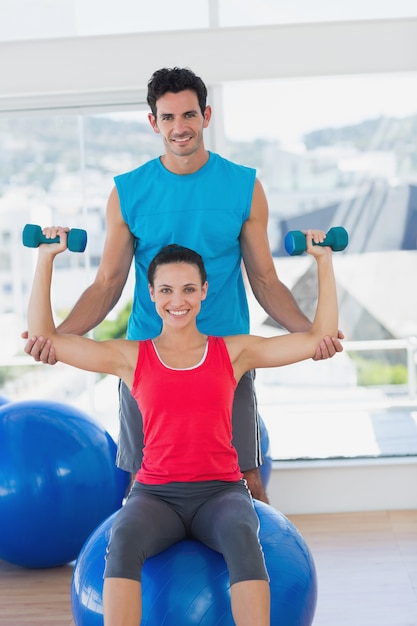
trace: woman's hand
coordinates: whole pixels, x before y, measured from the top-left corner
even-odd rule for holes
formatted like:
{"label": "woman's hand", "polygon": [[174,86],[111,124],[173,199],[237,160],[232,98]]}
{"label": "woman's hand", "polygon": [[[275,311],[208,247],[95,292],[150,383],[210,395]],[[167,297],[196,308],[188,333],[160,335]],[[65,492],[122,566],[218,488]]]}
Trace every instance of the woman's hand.
{"label": "woman's hand", "polygon": [[[317,257],[327,255],[331,252],[331,248],[325,245],[326,234],[324,231],[316,229],[310,229],[306,231],[302,231],[306,237],[306,252],[312,256]],[[325,244],[323,245],[313,245],[315,244]]]}
{"label": "woman's hand", "polygon": [[42,232],[45,237],[49,239],[54,239],[59,236],[59,243],[48,243],[42,244],[38,247],[42,252],[42,254],[48,253],[54,256],[66,250],[68,246],[67,243],[67,236],[69,231],[69,227],[53,226],[43,228]]}

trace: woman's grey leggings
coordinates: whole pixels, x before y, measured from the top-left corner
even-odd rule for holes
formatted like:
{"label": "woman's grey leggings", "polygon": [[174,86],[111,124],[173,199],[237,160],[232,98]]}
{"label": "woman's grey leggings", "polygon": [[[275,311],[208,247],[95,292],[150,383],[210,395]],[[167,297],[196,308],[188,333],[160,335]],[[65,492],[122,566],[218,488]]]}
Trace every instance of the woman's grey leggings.
{"label": "woman's grey leggings", "polygon": [[258,536],[259,520],[245,481],[235,482],[211,481],[192,483],[171,483],[163,485],[146,485],[136,482],[133,487],[125,504],[116,516],[112,526],[110,541],[107,549],[105,577],[117,577],[141,581],[141,571],[145,559],[157,554],[183,539],[195,539],[223,555],[228,567],[231,584],[247,580],[269,580]]}

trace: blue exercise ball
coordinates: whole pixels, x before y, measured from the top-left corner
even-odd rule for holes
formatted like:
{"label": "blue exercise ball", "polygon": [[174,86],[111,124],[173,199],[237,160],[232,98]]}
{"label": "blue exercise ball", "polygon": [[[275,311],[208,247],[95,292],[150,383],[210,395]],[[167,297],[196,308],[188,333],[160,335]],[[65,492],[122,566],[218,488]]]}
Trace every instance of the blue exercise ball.
{"label": "blue exercise ball", "polygon": [[[226,626],[234,626],[230,604],[230,588],[228,571],[223,557],[196,541],[185,540],[146,561],[143,569],[142,590],[143,614],[141,626],[159,626],[163,624],[180,624],[184,626],[212,626],[217,623]],[[269,505],[255,501],[255,507],[260,520],[260,537],[270,578],[271,596],[271,626],[311,626],[316,608],[317,590],[316,572],[312,556],[302,536],[288,519]],[[102,590],[106,548],[115,513],[107,519],[94,531],[82,549],[75,565],[71,588],[71,601],[75,626],[103,626]]]}
{"label": "blue exercise ball", "polygon": [[93,530],[112,513],[120,508],[129,480],[129,475],[115,467],[116,445],[111,437],[97,422],[81,411],[66,404],[44,400],[10,403],[0,407],[0,559],[23,567],[36,568],[54,567],[75,560],[85,542]]}
{"label": "blue exercise ball", "polygon": [[268,431],[264,422],[259,415],[261,438],[262,464],[260,468],[261,479],[264,487],[268,487],[267,486],[269,482],[272,470],[272,458],[270,452],[270,441]]}
{"label": "blue exercise ball", "polygon": [[293,523],[284,515],[271,506],[255,500],[255,507],[260,520],[260,539],[271,583],[271,626],[310,626],[313,622],[317,600],[317,577],[313,557],[304,539]]}
{"label": "blue exercise ball", "polygon": [[[146,560],[142,573],[142,597],[143,617],[140,626],[159,626],[163,624],[171,624],[211,626],[218,624],[225,626],[234,626],[230,610],[230,588],[228,571],[223,556],[194,540],[186,540],[178,543],[161,553]],[[71,588],[71,599],[73,618],[76,626],[103,626],[102,594],[106,547],[109,541],[111,528],[115,513],[94,531],[84,546],[75,564]]]}

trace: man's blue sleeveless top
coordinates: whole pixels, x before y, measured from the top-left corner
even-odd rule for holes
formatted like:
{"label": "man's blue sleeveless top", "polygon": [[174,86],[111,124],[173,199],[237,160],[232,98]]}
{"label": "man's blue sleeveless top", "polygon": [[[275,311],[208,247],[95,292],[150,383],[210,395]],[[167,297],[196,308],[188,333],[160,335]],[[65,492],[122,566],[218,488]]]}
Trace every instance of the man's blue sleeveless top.
{"label": "man's blue sleeveless top", "polygon": [[131,339],[142,340],[158,335],[161,328],[161,321],[149,296],[147,276],[147,270],[150,262],[163,246],[174,243],[193,249],[202,256],[207,272],[209,287],[207,296],[197,320],[199,331],[211,335],[222,336],[249,332],[249,310],[241,270],[241,253],[239,239],[242,226],[249,217],[256,175],[255,169],[235,164],[214,153],[209,153],[209,160],[199,171],[188,175],[177,175],[165,169],[159,158],[150,161],[132,171],[115,177],[115,182],[119,197],[122,215],[136,239],[135,250],[135,287],[132,311],[129,319],[127,336]]}

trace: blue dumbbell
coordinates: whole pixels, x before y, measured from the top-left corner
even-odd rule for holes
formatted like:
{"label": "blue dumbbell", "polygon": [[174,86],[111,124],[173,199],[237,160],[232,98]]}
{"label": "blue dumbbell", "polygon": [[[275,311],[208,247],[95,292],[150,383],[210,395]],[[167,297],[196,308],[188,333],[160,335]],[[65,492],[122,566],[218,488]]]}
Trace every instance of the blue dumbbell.
{"label": "blue dumbbell", "polygon": [[[348,246],[348,232],[342,227],[333,227],[327,232],[325,240],[321,243],[316,244],[313,242],[314,245],[327,246],[331,247],[333,251],[342,251]],[[289,231],[286,236],[284,242],[287,253],[293,256],[302,254],[306,249],[306,235],[301,231]]]}
{"label": "blue dumbbell", "polygon": [[[59,243],[60,239],[59,236],[52,238],[46,238],[43,234],[40,226],[27,223],[23,230],[22,237],[23,246],[35,248],[44,243]],[[74,228],[69,231],[67,235],[68,250],[75,252],[84,252],[87,242],[87,232],[82,229],[78,229]]]}

